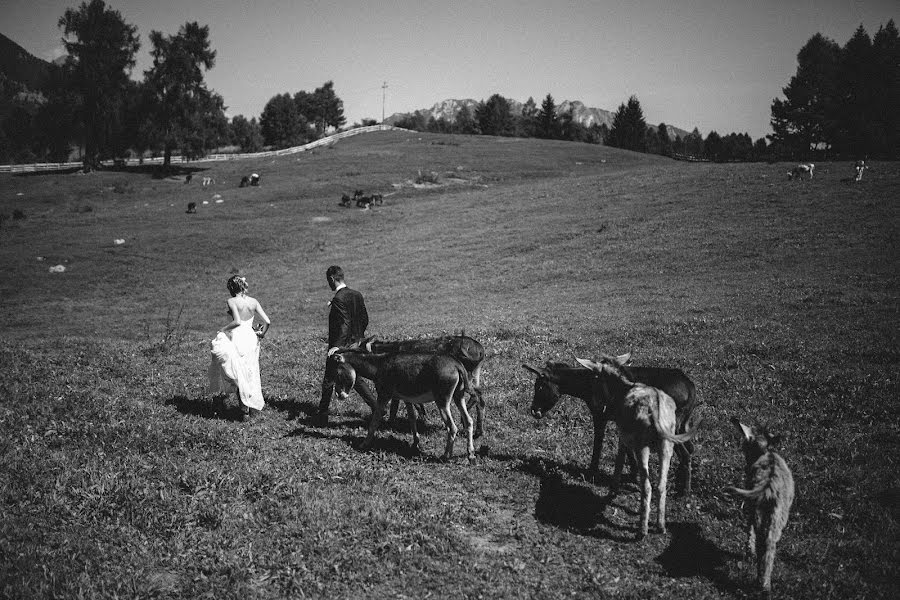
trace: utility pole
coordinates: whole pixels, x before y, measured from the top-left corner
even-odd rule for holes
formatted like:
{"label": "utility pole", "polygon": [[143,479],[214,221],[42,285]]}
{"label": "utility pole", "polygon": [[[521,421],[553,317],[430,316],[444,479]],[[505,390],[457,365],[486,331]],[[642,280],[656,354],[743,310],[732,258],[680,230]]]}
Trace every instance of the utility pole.
{"label": "utility pole", "polygon": [[385,91],[388,86],[386,82],[386,80],[381,87],[382,87],[383,92],[382,113],[382,124],[384,123],[385,117]]}

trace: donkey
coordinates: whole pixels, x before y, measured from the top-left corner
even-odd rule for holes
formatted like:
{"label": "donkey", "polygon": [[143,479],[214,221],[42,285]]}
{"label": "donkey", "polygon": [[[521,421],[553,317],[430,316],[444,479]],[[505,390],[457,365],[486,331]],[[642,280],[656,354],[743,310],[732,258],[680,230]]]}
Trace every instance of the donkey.
{"label": "donkey", "polygon": [[[604,405],[595,403],[592,392],[593,372],[587,368],[569,366],[565,363],[548,361],[543,369],[522,365],[527,370],[537,375],[531,409],[532,415],[539,420],[556,405],[562,395],[568,395],[584,399],[592,415],[594,428],[594,445],[589,470],[590,475],[598,473],[607,422],[612,418]],[[625,366],[630,361],[631,353],[616,358],[620,368],[630,380],[658,388],[670,396],[676,403],[676,433],[686,433],[697,401],[694,383],[680,369],[653,367]],[[682,473],[684,494],[690,496],[692,473],[691,465],[694,446],[690,440],[674,447],[679,458]]]}
{"label": "donkey", "polygon": [[365,450],[371,446],[385,410],[394,397],[407,403],[407,411],[413,439],[412,448],[420,450],[420,442],[413,406],[435,401],[448,432],[443,459],[452,458],[454,442],[458,429],[449,410],[451,401],[456,402],[467,436],[467,456],[471,463],[475,457],[473,434],[473,423],[463,399],[465,395],[471,394],[469,376],[464,366],[456,359],[446,354],[418,354],[412,353],[390,354],[374,354],[354,349],[340,349],[329,357],[327,369],[331,369],[332,378],[336,383],[336,388],[342,397],[353,387],[357,374],[376,382],[377,398],[369,425],[368,434],[360,447]]}
{"label": "donkey", "polygon": [[771,579],[777,543],[787,522],[795,491],[794,483],[791,472],[783,458],[769,448],[778,440],[764,429],[758,431],[743,424],[736,417],[731,419],[739,433],[746,464],[745,473],[746,490],[730,486],[725,490],[745,500],[748,524],[748,549],[751,556],[755,555],[757,562],[757,583],[764,593],[771,593]]}
{"label": "donkey", "polygon": [[659,495],[657,524],[661,534],[666,532],[665,518],[668,471],[673,451],[673,446],[690,440],[694,432],[676,435],[675,401],[662,390],[630,380],[623,369],[624,363],[613,357],[602,357],[599,362],[582,359],[576,359],[580,364],[593,372],[592,393],[594,404],[606,406],[619,431],[619,446],[612,489],[613,493],[617,492],[626,453],[640,452],[639,481],[641,489],[641,518],[638,539],[644,538],[648,534],[652,488],[649,478],[649,459],[651,448],[657,448],[660,459],[658,491]]}
{"label": "donkey", "polygon": [[[481,388],[481,365],[485,358],[485,349],[478,341],[471,337],[462,334],[420,339],[393,341],[376,341],[373,337],[361,344],[367,351],[377,353],[422,353],[431,354],[438,353],[450,355],[462,363],[469,374],[472,385],[472,397],[476,402],[476,421],[474,437],[479,439],[483,434],[483,421],[485,405]],[[390,422],[395,419],[399,403],[395,400],[391,402],[390,413]]]}

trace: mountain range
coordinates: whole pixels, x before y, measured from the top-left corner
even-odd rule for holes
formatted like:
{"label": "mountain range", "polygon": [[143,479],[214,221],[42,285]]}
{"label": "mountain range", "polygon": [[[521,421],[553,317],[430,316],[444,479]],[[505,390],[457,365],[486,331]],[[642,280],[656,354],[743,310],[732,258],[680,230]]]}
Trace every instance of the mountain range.
{"label": "mountain range", "polygon": [[4,35],[0,32],[0,75],[6,79],[23,85],[30,90],[39,90],[48,82],[52,65],[48,62],[38,58]]}
{"label": "mountain range", "polygon": [[[565,100],[556,106],[556,114],[560,115],[572,110],[575,121],[587,127],[594,125],[604,125],[611,127],[615,113],[604,109],[587,107],[583,102],[576,100]],[[466,105],[471,115],[475,114],[475,108],[480,102],[473,99],[447,99],[435,104],[430,108],[421,109],[417,112],[424,114],[426,118],[444,119],[452,122],[462,107]],[[384,120],[386,124],[392,125],[405,118],[411,117],[413,113],[395,113]],[[667,123],[667,128],[672,139],[677,135],[683,138],[690,132]],[[510,100],[510,107],[513,114],[520,114],[524,103],[514,100]],[[654,129],[658,126],[647,124]],[[540,103],[536,106],[540,110]]]}

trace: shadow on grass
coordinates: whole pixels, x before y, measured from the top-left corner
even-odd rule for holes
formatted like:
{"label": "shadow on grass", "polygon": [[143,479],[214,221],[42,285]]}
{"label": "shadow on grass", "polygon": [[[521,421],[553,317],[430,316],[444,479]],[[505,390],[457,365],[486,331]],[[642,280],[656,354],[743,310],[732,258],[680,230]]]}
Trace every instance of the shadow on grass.
{"label": "shadow on grass", "polygon": [[[583,470],[571,464],[562,464],[536,457],[522,458],[522,464],[518,468],[525,473],[536,476],[540,479],[540,491],[535,507],[535,517],[542,522],[576,534],[619,542],[635,542],[634,529],[611,521],[606,515],[607,510],[611,507],[615,497],[611,495],[603,496],[597,495],[585,478]],[[609,476],[601,474],[597,476],[598,484],[609,486]],[[616,509],[627,510],[616,505]]]}
{"label": "shadow on grass", "polygon": [[177,411],[182,414],[203,417],[201,418],[234,421],[240,421],[242,418],[242,413],[238,405],[230,406],[226,404],[223,398],[218,397],[204,397],[192,399],[182,395],[178,395],[172,397],[165,401],[166,405],[174,406]]}
{"label": "shadow on grass", "polygon": [[669,523],[667,527],[671,541],[664,551],[655,559],[665,570],[670,577],[677,578],[701,576],[710,580],[723,591],[732,592],[740,591],[741,585],[729,577],[726,563],[726,559],[740,558],[737,554],[720,549],[712,542],[704,538],[700,525],[696,523]]}
{"label": "shadow on grass", "polygon": [[[288,433],[285,437],[306,437],[320,439],[340,440],[355,450],[362,452],[387,453],[404,459],[438,463],[444,461],[440,456],[443,452],[445,439],[443,435],[428,439],[420,432],[422,450],[413,449],[411,436],[379,435],[374,439],[371,447],[366,450],[360,450],[360,446],[367,435],[358,435],[345,431],[350,429],[368,428],[368,422],[360,420],[343,420],[336,423],[333,418],[324,426],[317,423],[312,416],[306,422]],[[463,459],[465,455],[465,443],[457,439],[454,448],[454,459]]]}

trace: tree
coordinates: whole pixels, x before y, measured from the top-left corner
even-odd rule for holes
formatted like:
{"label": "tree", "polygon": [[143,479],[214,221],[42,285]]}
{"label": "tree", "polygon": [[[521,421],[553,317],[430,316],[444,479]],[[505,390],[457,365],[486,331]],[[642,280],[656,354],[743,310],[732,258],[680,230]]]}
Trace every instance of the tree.
{"label": "tree", "polygon": [[897,109],[900,104],[900,34],[892,18],[887,24],[879,28],[872,42],[874,57],[873,95],[875,99],[876,138],[873,142],[873,152],[885,158],[896,159],[900,158],[900,113]]}
{"label": "tree", "polygon": [[264,143],[260,126],[255,117],[248,121],[243,115],[238,115],[233,117],[230,126],[230,137],[231,143],[236,145],[240,148],[242,152],[249,153],[257,152],[262,150]]}
{"label": "tree", "polygon": [[683,140],[684,146],[684,152],[688,157],[701,158],[705,155],[705,144],[703,138],[698,129],[695,127],[692,132],[687,135]]}
{"label": "tree", "polygon": [[512,135],[514,124],[509,100],[498,94],[494,94],[489,98],[487,102],[479,103],[475,111],[475,119],[481,134],[485,135],[504,136]]}
{"label": "tree", "polygon": [[548,139],[556,139],[559,135],[559,124],[556,112],[556,106],[551,94],[548,93],[542,103],[541,108],[537,116],[537,133],[538,137]]}
{"label": "tree", "polygon": [[266,104],[260,118],[261,133],[265,144],[279,148],[285,148],[299,145],[305,142],[308,126],[306,118],[300,114],[295,101],[288,93],[273,96]]}
{"label": "tree", "polygon": [[70,70],[72,84],[79,97],[80,114],[79,119],[83,128],[84,142],[83,166],[86,172],[97,167],[107,141],[104,137],[105,126],[120,104],[122,96],[128,84],[130,71],[135,65],[135,55],[140,46],[136,27],[126,23],[119,12],[107,7],[102,0],[92,0],[88,3],[83,2],[78,9],[67,9],[57,24],[64,32],[63,43],[69,56],[66,67]]}
{"label": "tree", "polygon": [[669,135],[668,126],[662,122],[658,126],[657,131],[657,135],[659,147],[659,153],[665,156],[671,157],[673,153],[673,143]]}
{"label": "tree", "polygon": [[724,147],[721,136],[714,130],[707,135],[704,145],[705,156],[711,160],[718,161],[722,159]]}
{"label": "tree", "polygon": [[150,31],[152,66],[145,74],[145,85],[148,96],[147,134],[155,146],[162,148],[164,155],[163,168],[169,167],[173,150],[180,147],[186,157],[195,158],[219,143],[224,115],[224,106],[221,96],[207,89],[204,80],[204,71],[214,67],[216,54],[210,47],[208,26],[201,26],[196,22],[187,22],[175,36],[167,36],[158,31]]}
{"label": "tree", "polygon": [[519,134],[524,137],[533,137],[537,134],[538,124],[537,126],[538,110],[533,97],[529,97],[522,107],[519,124],[517,130]]}
{"label": "tree", "polygon": [[642,152],[646,150],[646,135],[647,125],[644,119],[642,109],[636,96],[632,95],[626,104],[620,104],[614,117],[607,142],[608,145],[620,148]]}
{"label": "tree", "polygon": [[897,109],[900,104],[900,34],[892,18],[887,24],[879,28],[873,39],[874,65],[875,73],[873,77],[875,104],[878,133],[874,146],[875,153],[885,158],[894,159],[900,158],[900,113]]}
{"label": "tree", "polygon": [[334,85],[332,81],[327,81],[320,87],[315,90],[313,95],[316,100],[316,104],[318,111],[317,118],[315,120],[317,132],[323,136],[328,127],[338,129],[343,126],[346,122],[344,115],[342,100],[338,97],[334,91]]}
{"label": "tree", "polygon": [[798,54],[798,70],[783,91],[786,100],[774,99],[771,108],[771,124],[773,132],[769,137],[775,142],[802,155],[808,154],[815,147],[828,147],[835,142],[838,135],[838,113],[840,105],[836,83],[840,59],[840,47],[833,41],[817,33],[804,46]]}
{"label": "tree", "polygon": [[343,111],[343,101],[334,93],[333,81],[328,81],[311,93],[301,90],[294,95],[294,101],[297,106],[298,113],[309,123],[314,125],[317,138],[323,136],[328,127],[341,128],[346,122]]}
{"label": "tree", "polygon": [[476,124],[470,108],[466,104],[462,104],[455,115],[454,126],[455,133],[469,135],[476,133]]}
{"label": "tree", "polygon": [[767,142],[765,138],[760,138],[756,140],[753,146],[753,151],[751,157],[752,160],[763,160],[767,158],[769,153],[768,148]]}

